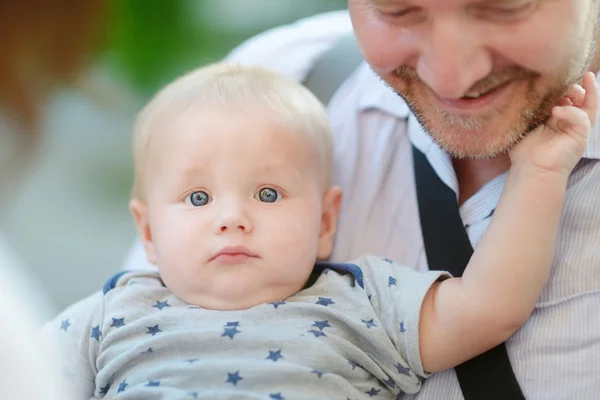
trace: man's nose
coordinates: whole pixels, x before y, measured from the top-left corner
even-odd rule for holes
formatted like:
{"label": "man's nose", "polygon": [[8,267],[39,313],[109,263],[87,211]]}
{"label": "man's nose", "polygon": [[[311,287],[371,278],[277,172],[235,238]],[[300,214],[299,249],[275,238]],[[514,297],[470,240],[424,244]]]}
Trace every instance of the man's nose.
{"label": "man's nose", "polygon": [[425,82],[439,97],[446,99],[457,99],[463,97],[474,84],[491,73],[493,65],[492,56],[483,44],[481,38],[458,18],[453,17],[434,19],[425,35],[417,63],[416,70],[421,80]]}

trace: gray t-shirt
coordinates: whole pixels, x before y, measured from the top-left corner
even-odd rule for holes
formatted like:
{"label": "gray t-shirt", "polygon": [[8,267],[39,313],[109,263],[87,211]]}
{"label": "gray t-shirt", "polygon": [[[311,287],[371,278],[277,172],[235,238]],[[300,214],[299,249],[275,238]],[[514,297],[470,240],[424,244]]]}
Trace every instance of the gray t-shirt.
{"label": "gray t-shirt", "polygon": [[423,298],[433,283],[448,276],[445,272],[418,273],[411,269],[396,265],[385,259],[367,256],[351,264],[317,264],[310,281],[303,290],[284,301],[258,305],[248,310],[232,311],[209,310],[182,302],[164,285],[157,272],[121,272],[109,280],[102,291],[69,308],[44,328],[43,337],[60,345],[68,364],[60,367],[63,375],[83,398],[164,399],[358,399],[365,398],[392,399],[400,392],[413,393],[420,389],[421,379],[427,377],[420,360],[418,334],[419,317]]}

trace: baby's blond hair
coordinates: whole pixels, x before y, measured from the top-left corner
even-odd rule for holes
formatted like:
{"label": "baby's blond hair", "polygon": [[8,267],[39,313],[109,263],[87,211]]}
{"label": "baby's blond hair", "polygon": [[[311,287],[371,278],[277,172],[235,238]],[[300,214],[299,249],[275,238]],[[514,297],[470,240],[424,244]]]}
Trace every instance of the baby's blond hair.
{"label": "baby's blond hair", "polygon": [[143,200],[145,196],[144,173],[147,168],[149,145],[154,127],[164,114],[168,112],[182,113],[190,107],[219,106],[241,109],[248,106],[262,107],[292,129],[306,135],[312,142],[314,149],[320,160],[324,187],[328,188],[330,184],[332,157],[332,135],[326,111],[322,103],[307,89],[299,83],[264,68],[224,63],[216,63],[195,70],[179,78],[159,91],[140,113],[135,124],[133,134],[134,180],[132,197]]}

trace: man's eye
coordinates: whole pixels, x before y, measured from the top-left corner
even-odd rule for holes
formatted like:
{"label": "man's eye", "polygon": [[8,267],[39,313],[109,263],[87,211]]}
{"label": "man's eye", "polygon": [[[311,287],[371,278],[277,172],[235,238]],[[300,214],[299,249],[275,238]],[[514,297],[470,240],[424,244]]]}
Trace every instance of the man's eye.
{"label": "man's eye", "polygon": [[257,198],[262,202],[269,203],[273,203],[281,199],[281,194],[276,190],[272,188],[262,188],[257,194]]}
{"label": "man's eye", "polygon": [[188,196],[188,200],[190,204],[196,207],[197,207],[203,206],[209,203],[211,199],[209,195],[206,192],[202,191],[197,191],[192,193]]}
{"label": "man's eye", "polygon": [[534,1],[524,1],[519,3],[512,6],[502,7],[483,7],[479,10],[476,13],[486,17],[513,18],[523,16],[527,14],[535,8],[536,2]]}

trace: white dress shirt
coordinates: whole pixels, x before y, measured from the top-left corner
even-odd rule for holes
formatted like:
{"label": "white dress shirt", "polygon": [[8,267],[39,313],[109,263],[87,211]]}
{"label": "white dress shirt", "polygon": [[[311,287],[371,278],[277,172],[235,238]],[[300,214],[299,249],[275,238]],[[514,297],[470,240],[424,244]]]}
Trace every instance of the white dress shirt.
{"label": "white dress shirt", "polygon": [[[424,153],[440,178],[458,194],[458,184],[450,158],[433,143],[400,97],[394,93],[363,63],[341,86],[328,106],[334,135],[335,164],[334,180],[345,192],[332,261],[346,261],[367,253],[380,255],[419,270],[427,269],[416,200],[411,151],[412,144]],[[552,275],[531,318],[507,343],[508,353],[517,378],[527,399],[597,399],[600,395],[600,260],[600,133],[595,128],[583,161],[571,176]],[[265,66],[298,80],[303,80],[320,55],[324,54],[341,36],[351,33],[352,28],[347,11],[323,14],[265,32],[245,42],[230,54],[229,61]],[[506,176],[503,174],[490,181],[460,207],[460,213],[473,247],[477,246],[497,205]],[[432,375],[424,384],[418,399],[463,399],[454,369]],[[129,256],[125,268],[148,268],[139,243]]]}

